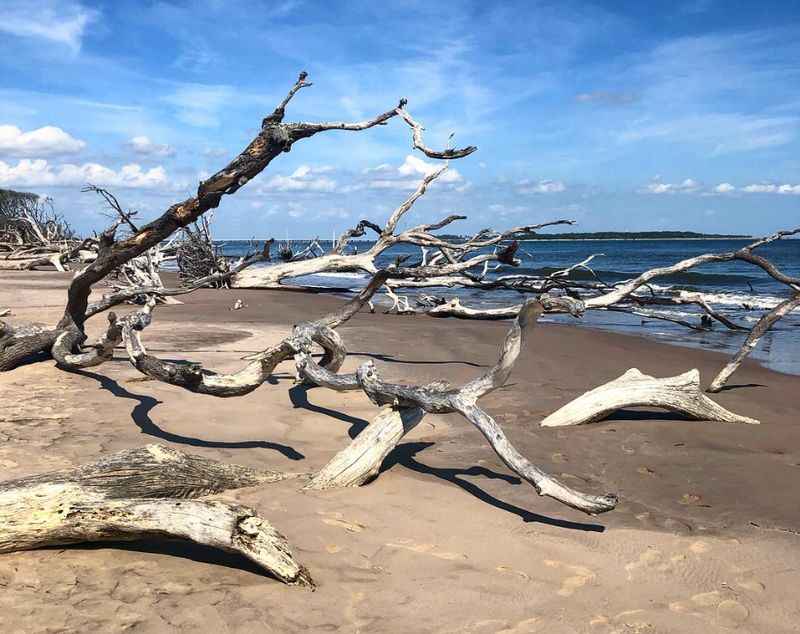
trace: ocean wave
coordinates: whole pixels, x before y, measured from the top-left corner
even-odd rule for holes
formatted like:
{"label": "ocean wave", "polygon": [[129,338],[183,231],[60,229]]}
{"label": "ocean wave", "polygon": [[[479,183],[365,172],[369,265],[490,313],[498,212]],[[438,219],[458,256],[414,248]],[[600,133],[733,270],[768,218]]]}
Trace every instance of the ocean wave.
{"label": "ocean wave", "polygon": [[[764,309],[768,310],[773,308],[785,300],[785,298],[766,295],[759,295],[732,293],[699,293],[703,299],[713,306],[725,306],[736,307],[740,309]],[[800,306],[799,308],[792,312],[800,312]]]}
{"label": "ocean wave", "polygon": [[[693,271],[686,271],[657,277],[660,282],[675,285],[738,285],[745,286],[749,283],[762,281],[761,278],[731,273],[708,273]],[[639,273],[611,270],[593,269],[596,276],[583,269],[577,269],[570,272],[566,279],[581,281],[593,280],[598,278],[608,282],[617,282],[635,279]],[[521,267],[504,271],[503,274],[512,275],[517,274],[541,276],[550,275],[562,269],[554,267],[541,267],[537,268]]]}

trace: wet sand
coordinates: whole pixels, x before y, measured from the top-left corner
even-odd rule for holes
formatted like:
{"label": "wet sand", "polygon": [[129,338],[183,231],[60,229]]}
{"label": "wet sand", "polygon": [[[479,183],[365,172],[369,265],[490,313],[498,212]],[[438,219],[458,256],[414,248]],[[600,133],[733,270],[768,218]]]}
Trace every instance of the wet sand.
{"label": "wet sand", "polygon": [[[155,542],[62,548],[0,556],[0,631],[443,632],[722,632],[792,632],[800,621],[800,504],[800,377],[783,375],[747,362],[733,377],[731,388],[713,398],[729,409],[762,420],[761,426],[693,422],[658,412],[623,412],[609,421],[570,429],[540,429],[537,421],[571,399],[633,367],[658,377],[697,368],[707,383],[726,359],[715,353],[663,345],[640,338],[543,323],[532,334],[507,387],[481,401],[524,455],[582,491],[619,493],[621,505],[610,513],[592,518],[538,495],[503,466],[479,433],[458,416],[428,416],[389,457],[378,480],[360,489],[300,493],[295,480],[224,494],[258,509],[290,539],[298,559],[308,566],[320,587],[314,592],[282,586],[235,557],[181,544]],[[364,395],[294,386],[292,364],[280,366],[273,382],[240,399],[214,399],[141,378],[119,350],[114,361],[81,373],[60,372],[47,360],[0,375],[0,469],[3,480],[92,461],[101,454],[157,441],[220,460],[290,471],[314,471],[366,426],[376,411]],[[191,359],[222,372],[240,367],[240,357],[282,339],[293,322],[321,315],[342,303],[337,297],[269,291],[201,291],[184,298],[181,306],[161,306],[144,339],[149,350],[169,359]],[[508,324],[360,314],[339,330],[351,352],[345,370],[372,357],[390,380],[423,382],[438,378],[461,384],[493,363]],[[68,275],[4,272],[0,274],[0,306],[13,308],[12,320],[54,323],[61,312]],[[245,309],[230,311],[236,298],[245,301]]]}

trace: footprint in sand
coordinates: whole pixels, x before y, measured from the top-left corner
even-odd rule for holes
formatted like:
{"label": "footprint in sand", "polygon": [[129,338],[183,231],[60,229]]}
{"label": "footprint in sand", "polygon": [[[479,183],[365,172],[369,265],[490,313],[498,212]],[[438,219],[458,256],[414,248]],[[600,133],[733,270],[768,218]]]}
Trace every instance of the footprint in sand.
{"label": "footprint in sand", "polygon": [[743,603],[731,598],[727,598],[718,590],[694,595],[688,600],[673,602],[669,604],[669,609],[675,612],[685,612],[700,617],[710,617],[719,624],[725,627],[736,628],[747,620],[750,614],[749,610]]}
{"label": "footprint in sand", "polygon": [[425,543],[418,543],[408,539],[404,539],[393,542],[386,543],[386,546],[393,548],[402,549],[417,553],[426,554],[444,560],[463,560],[469,558],[464,554],[439,550],[435,544]]}
{"label": "footprint in sand", "polygon": [[322,518],[323,523],[343,529],[353,533],[358,533],[363,531],[366,527],[366,526],[357,522],[350,521],[343,519],[342,513],[336,512],[332,512],[328,513],[322,512],[320,513],[327,516]]}
{"label": "footprint in sand", "polygon": [[539,629],[537,624],[541,624],[539,617],[529,617],[508,628],[496,631],[496,634],[520,634],[533,633]]}
{"label": "footprint in sand", "polygon": [[495,568],[499,572],[515,575],[522,579],[526,581],[530,581],[531,577],[527,574],[523,572],[504,565],[500,565]]}
{"label": "footprint in sand", "polygon": [[577,566],[554,560],[544,560],[543,563],[548,567],[560,569],[565,569],[570,575],[563,579],[561,586],[557,593],[559,596],[570,596],[577,590],[596,578],[596,574],[588,568],[581,566]]}
{"label": "footprint in sand", "polygon": [[634,573],[640,569],[651,568],[663,565],[664,561],[662,552],[654,548],[648,548],[646,551],[640,554],[638,560],[629,563],[625,565],[625,569],[628,575],[628,581],[632,581],[634,577]]}

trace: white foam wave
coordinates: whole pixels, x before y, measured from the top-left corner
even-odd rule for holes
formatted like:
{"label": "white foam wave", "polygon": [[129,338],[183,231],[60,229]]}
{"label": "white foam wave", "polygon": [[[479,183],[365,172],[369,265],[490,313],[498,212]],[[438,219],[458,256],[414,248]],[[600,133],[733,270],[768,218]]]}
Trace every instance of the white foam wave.
{"label": "white foam wave", "polygon": [[[725,306],[736,307],[742,309],[772,309],[786,299],[780,297],[764,295],[756,295],[732,293],[699,293],[707,302],[713,306]],[[798,312],[797,308],[794,312]]]}

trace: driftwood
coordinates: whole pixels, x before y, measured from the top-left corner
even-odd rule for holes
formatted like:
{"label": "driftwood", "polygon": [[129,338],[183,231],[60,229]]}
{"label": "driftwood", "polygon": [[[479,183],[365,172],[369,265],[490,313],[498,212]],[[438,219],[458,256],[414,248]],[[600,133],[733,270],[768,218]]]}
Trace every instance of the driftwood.
{"label": "driftwood", "polygon": [[706,391],[714,393],[719,392],[725,385],[730,377],[758,344],[760,340],[773,325],[784,316],[800,306],[800,292],[793,297],[782,302],[768,312],[757,322],[736,354],[722,369],[713,380]]}
{"label": "driftwood", "polygon": [[555,427],[585,424],[601,420],[617,410],[634,407],[653,407],[679,413],[693,419],[724,422],[759,424],[757,420],[730,412],[707,397],[701,390],[699,372],[695,369],[677,376],[658,379],[644,374],[634,367],[614,380],[585,393],[545,418],[540,424],[545,427]]}
{"label": "driftwood", "polygon": [[[206,213],[218,207],[224,196],[234,194],[267,167],[275,158],[291,150],[295,143],[327,131],[361,131],[385,124],[395,117],[401,118],[411,128],[413,146],[432,159],[454,159],[466,156],[475,151],[475,147],[437,151],[427,147],[422,138],[422,128],[407,112],[405,98],[396,107],[363,122],[284,123],[285,109],[292,98],[302,89],[311,85],[303,71],[288,93],[271,114],[264,118],[259,132],[242,152],[227,165],[200,184],[195,196],[174,204],[152,222],[134,229],[131,225],[129,211],[118,215],[117,221],[97,238],[97,256],[71,280],[63,316],[54,329],[55,333],[51,339],[34,338],[24,343],[16,338],[0,348],[0,369],[10,369],[15,367],[31,354],[50,351],[55,339],[65,331],[74,332],[68,341],[73,345],[72,353],[81,354],[80,347],[85,341],[84,323],[91,316],[87,311],[93,286],[130,261],[162,243],[180,229],[191,225]],[[116,230],[124,224],[130,229],[129,236],[117,239]]]}
{"label": "driftwood", "polygon": [[228,465],[177,451],[161,445],[150,445],[143,448],[122,451],[81,467],[0,483],[0,553],[83,542],[133,540],[164,537],[182,539],[240,554],[286,584],[313,585],[308,572],[296,562],[284,537],[252,509],[238,504],[193,499],[227,490],[282,480],[288,475],[235,465]]}
{"label": "driftwood", "polygon": [[[454,387],[444,382],[436,382],[419,386],[396,385],[384,381],[371,361],[362,365],[355,374],[355,381],[375,405],[388,405],[397,409],[387,410],[373,422],[374,429],[367,428],[368,440],[355,439],[351,445],[332,460],[311,482],[310,486],[320,488],[361,484],[377,472],[383,459],[409,429],[414,427],[424,413],[459,413],[477,428],[508,467],[531,484],[539,494],[551,497],[567,505],[590,514],[606,512],[616,507],[617,499],[614,495],[595,496],[576,491],[539,469],[519,453],[493,418],[476,404],[480,398],[504,385],[522,348],[524,335],[544,311],[543,302],[529,299],[518,314],[504,341],[498,361],[486,374],[460,387]],[[323,378],[322,384],[333,386],[335,382],[323,368],[315,367],[309,357],[304,357],[298,365],[299,374],[308,381]],[[354,379],[346,375],[340,379],[340,389],[351,389]],[[573,305],[567,305],[564,310],[573,310]]]}
{"label": "driftwood", "polygon": [[205,369],[198,363],[177,363],[164,361],[148,353],[143,344],[141,333],[150,323],[155,301],[151,298],[143,309],[120,320],[121,332],[131,364],[142,373],[154,379],[198,393],[221,397],[234,397],[250,393],[266,382],[279,363],[292,357],[300,351],[309,351],[313,343],[321,346],[325,352],[320,364],[334,374],[338,370],[346,357],[346,350],[341,339],[334,329],[347,321],[364,306],[387,278],[388,272],[379,271],[361,292],[337,310],[315,321],[298,323],[293,329],[291,334],[277,344],[259,353],[244,358],[250,362],[237,372],[224,374]]}
{"label": "driftwood", "polygon": [[378,474],[385,459],[405,435],[413,429],[422,419],[425,413],[421,408],[397,408],[386,406],[380,411],[367,428],[360,433],[347,448],[341,451],[313,476],[305,488],[312,489],[323,489],[360,486],[370,481]]}

